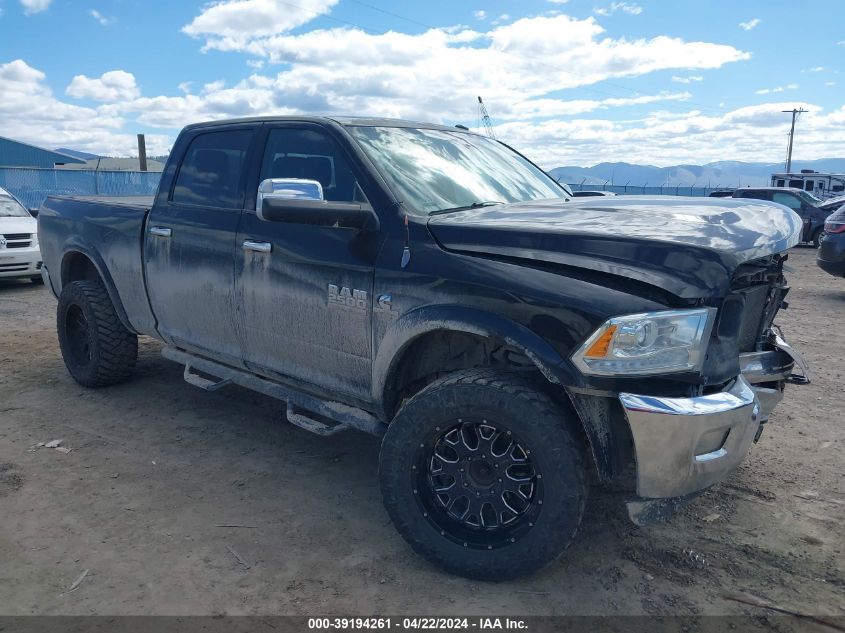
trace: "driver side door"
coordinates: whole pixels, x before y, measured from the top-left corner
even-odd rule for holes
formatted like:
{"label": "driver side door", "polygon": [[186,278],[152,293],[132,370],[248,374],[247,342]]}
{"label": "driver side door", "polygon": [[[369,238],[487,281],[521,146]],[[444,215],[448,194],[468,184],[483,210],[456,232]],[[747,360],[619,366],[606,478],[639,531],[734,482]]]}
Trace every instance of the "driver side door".
{"label": "driver side door", "polygon": [[[365,401],[369,400],[372,375],[372,297],[374,265],[381,234],[344,227],[262,220],[254,210],[244,210],[238,230],[235,274],[235,290],[243,328],[245,365],[260,374],[292,380],[333,393],[342,393]],[[322,185],[325,200],[339,202],[365,202],[353,160],[332,135],[319,125],[293,122],[267,125],[264,130],[263,153],[258,183],[271,178],[290,178],[316,180]]]}

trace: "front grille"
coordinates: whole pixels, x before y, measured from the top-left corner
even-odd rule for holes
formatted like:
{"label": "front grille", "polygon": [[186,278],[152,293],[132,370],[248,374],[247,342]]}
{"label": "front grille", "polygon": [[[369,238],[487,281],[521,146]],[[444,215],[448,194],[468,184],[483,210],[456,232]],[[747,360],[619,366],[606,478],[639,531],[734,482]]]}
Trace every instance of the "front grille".
{"label": "front grille", "polygon": [[744,303],[738,336],[739,351],[745,352],[754,350],[761,331],[768,329],[771,323],[764,323],[765,309],[771,290],[770,286],[758,286],[741,290],[738,294],[744,298]]}
{"label": "front grille", "polygon": [[773,255],[746,263],[738,268],[734,275],[730,294],[723,306],[723,314],[720,320],[720,331],[731,330],[735,331],[740,352],[755,351],[767,336],[776,315],[788,290],[782,271],[786,255]]}
{"label": "front grille", "polygon": [[0,264],[0,272],[24,272],[28,270],[30,266],[27,264],[13,263],[11,264]]}
{"label": "front grille", "polygon": [[32,244],[32,235],[27,233],[21,234],[12,234],[2,234],[6,241],[6,246],[4,247],[8,249],[21,248],[29,248]]}

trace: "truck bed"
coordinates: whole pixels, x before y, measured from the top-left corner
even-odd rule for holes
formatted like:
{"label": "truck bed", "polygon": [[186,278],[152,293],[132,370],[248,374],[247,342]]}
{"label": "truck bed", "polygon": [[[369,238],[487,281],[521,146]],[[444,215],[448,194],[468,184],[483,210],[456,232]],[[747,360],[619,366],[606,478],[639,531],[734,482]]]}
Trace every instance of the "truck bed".
{"label": "truck bed", "polygon": [[138,210],[149,211],[153,205],[154,200],[154,196],[126,196],[122,197],[100,196],[50,196],[50,198],[57,199],[65,199],[72,200],[84,203],[101,204],[140,209]]}
{"label": "truck bed", "polygon": [[41,249],[51,288],[57,295],[61,293],[64,282],[87,260],[96,268],[112,298],[121,319],[128,328],[139,333],[154,332],[155,322],[146,293],[143,270],[143,241],[146,219],[155,199],[151,196],[109,197],[101,196],[49,196],[42,205],[38,217]]}

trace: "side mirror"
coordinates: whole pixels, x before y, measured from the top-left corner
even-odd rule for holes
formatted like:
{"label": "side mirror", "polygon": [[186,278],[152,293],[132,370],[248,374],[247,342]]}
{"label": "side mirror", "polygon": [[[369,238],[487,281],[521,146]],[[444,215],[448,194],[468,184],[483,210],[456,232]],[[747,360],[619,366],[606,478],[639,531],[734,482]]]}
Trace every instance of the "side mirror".
{"label": "side mirror", "polygon": [[297,179],[266,179],[259,185],[256,210],[257,217],[264,221],[342,228],[351,228],[367,231],[374,231],[379,229],[379,219],[368,203],[325,201],[321,184],[317,181]]}
{"label": "side mirror", "polygon": [[273,198],[291,200],[289,199],[310,200],[324,200],[322,184],[318,181],[314,180],[291,178],[272,178],[263,180],[258,187],[256,210],[260,216],[264,200]]}

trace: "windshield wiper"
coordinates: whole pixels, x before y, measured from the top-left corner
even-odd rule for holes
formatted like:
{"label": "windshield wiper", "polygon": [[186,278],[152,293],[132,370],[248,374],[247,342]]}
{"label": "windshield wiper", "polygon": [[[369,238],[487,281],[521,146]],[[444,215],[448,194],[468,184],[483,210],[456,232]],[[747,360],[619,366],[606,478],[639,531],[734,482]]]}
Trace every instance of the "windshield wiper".
{"label": "windshield wiper", "polygon": [[467,205],[451,208],[437,210],[430,213],[429,215],[437,215],[447,213],[480,208],[491,206],[494,206],[507,203],[501,201],[477,201]]}

